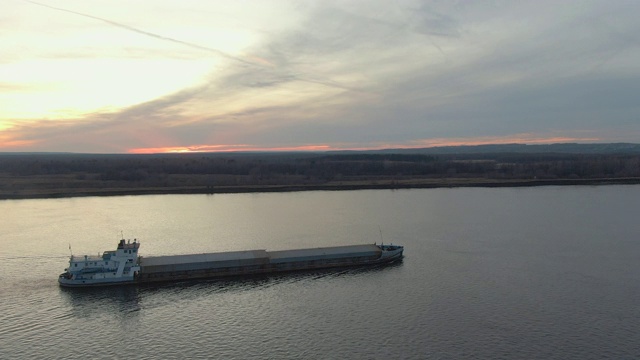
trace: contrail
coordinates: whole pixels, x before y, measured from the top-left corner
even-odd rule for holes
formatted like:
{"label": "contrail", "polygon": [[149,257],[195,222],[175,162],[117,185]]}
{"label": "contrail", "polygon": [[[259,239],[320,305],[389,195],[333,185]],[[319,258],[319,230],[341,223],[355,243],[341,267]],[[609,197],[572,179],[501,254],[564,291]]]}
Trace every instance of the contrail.
{"label": "contrail", "polygon": [[85,17],[104,22],[108,24],[141,34],[158,39],[184,45],[192,48],[211,52],[223,57],[252,66],[258,66],[257,64],[228,54],[217,49],[211,48],[188,42],[172,38],[149,32],[130,26],[106,19],[62,8],[52,6],[28,0],[23,0],[26,2],[48,8],[55,10],[69,13]]}
{"label": "contrail", "polygon": [[[146,31],[127,25],[103,18],[75,11],[57,7],[29,0],[23,0],[23,1],[36,5],[59,11],[73,14],[96,20],[127,30],[154,38],[170,42],[213,53],[222,57],[244,64],[264,69],[264,66],[258,63],[246,60],[226,53],[214,48],[211,48],[188,42],[157,34]],[[330,80],[325,81],[306,78],[294,75],[292,78],[299,81],[318,84],[330,87],[353,91],[361,91],[361,90],[350,88]]]}

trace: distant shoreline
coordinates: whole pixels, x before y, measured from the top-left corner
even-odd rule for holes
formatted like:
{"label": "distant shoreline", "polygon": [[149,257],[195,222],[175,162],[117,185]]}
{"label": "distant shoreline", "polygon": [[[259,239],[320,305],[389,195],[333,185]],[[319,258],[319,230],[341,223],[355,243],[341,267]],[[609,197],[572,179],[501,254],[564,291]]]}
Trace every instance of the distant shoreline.
{"label": "distant shoreline", "polygon": [[76,189],[69,191],[71,189],[48,189],[44,191],[33,192],[27,191],[12,194],[6,193],[0,193],[0,200],[42,199],[55,198],[65,198],[99,196],[118,196],[192,194],[218,194],[284,192],[317,191],[330,191],[377,190],[414,189],[472,187],[494,188],[509,187],[566,186],[625,185],[635,185],[640,184],[640,178],[609,178],[587,179],[519,180],[508,180],[500,181],[492,180],[451,178],[453,179],[439,179],[430,181],[382,183],[375,181],[366,181],[354,183],[340,182],[322,184],[300,185],[265,185],[243,186],[206,186],[147,188],[114,188],[98,190],[94,189]]}
{"label": "distant shoreline", "polygon": [[[145,156],[123,155],[57,154],[0,155],[0,199],[68,198],[73,197],[166,194],[204,194],[385,189],[449,188],[456,187],[514,187],[621,184],[640,184],[640,154],[635,151],[640,145],[609,144],[593,148],[556,145],[545,150],[584,150],[583,154],[560,152],[499,152],[516,148],[496,146],[470,149],[481,153],[464,153],[463,149],[455,149],[458,153],[440,154],[408,153],[397,150],[384,153],[324,153],[188,154],[180,155],[162,154]],[[608,153],[613,150],[626,152]]]}

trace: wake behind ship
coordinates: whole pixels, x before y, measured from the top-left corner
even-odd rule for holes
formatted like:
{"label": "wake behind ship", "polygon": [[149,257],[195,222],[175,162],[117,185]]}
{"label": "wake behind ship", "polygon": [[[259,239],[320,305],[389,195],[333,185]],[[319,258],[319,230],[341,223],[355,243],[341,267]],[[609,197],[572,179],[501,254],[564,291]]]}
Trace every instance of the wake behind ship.
{"label": "wake behind ship", "polygon": [[58,278],[60,286],[77,287],[98,286],[196,279],[215,278],[328,268],[373,265],[393,262],[402,258],[404,247],[398,245],[370,244],[274,251],[257,250],[195,254],[148,257],[139,256],[138,251],[141,243],[136,240],[128,241],[121,239],[115,251],[105,251],[102,256],[71,256],[68,267]]}

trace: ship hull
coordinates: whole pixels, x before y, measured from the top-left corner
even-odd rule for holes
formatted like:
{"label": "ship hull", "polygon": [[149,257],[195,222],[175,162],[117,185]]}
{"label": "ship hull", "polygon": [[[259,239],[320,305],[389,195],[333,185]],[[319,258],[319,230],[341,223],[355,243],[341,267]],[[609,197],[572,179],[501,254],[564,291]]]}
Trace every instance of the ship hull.
{"label": "ship hull", "polygon": [[65,287],[97,287],[110,286],[131,284],[135,284],[137,280],[123,280],[119,279],[109,280],[102,279],[90,280],[74,280],[59,278],[59,285]]}
{"label": "ship hull", "polygon": [[357,245],[267,252],[261,250],[150,257],[141,257],[139,261],[140,271],[136,275],[135,279],[118,280],[114,279],[98,279],[91,281],[85,280],[81,281],[67,279],[61,276],[59,282],[61,286],[70,287],[82,287],[137,284],[204,279],[226,278],[310,270],[367,266],[391,263],[403,258],[403,247],[390,245],[370,245]]}

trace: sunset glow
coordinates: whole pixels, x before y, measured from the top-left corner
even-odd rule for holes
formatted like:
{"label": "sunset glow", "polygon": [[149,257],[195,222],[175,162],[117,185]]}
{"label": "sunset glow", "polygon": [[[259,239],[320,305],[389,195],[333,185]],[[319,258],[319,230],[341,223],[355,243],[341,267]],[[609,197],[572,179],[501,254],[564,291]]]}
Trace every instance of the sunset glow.
{"label": "sunset glow", "polygon": [[305,145],[286,147],[261,147],[253,145],[244,144],[240,145],[204,145],[177,147],[151,148],[136,148],[128,150],[127,153],[138,154],[171,153],[225,152],[307,152],[330,151],[353,150],[363,151],[370,150],[397,149],[426,148],[435,147],[458,146],[469,146],[499,144],[527,144],[531,145],[561,143],[588,143],[602,140],[598,138],[581,138],[559,137],[538,138],[531,134],[519,134],[513,136],[501,137],[462,138],[442,139],[425,139],[404,143],[393,144],[389,143],[379,144],[374,144],[368,147],[363,147],[356,144],[342,144],[337,146],[323,145]]}
{"label": "sunset glow", "polygon": [[198,145],[200,146],[182,147],[152,148],[142,148],[132,149],[127,152],[137,154],[171,153],[187,153],[210,152],[234,152],[238,151],[249,152],[285,152],[290,151],[294,152],[303,151],[321,151],[334,150],[326,145],[312,145],[292,147],[277,147],[271,148],[259,147],[255,147],[248,145]]}

